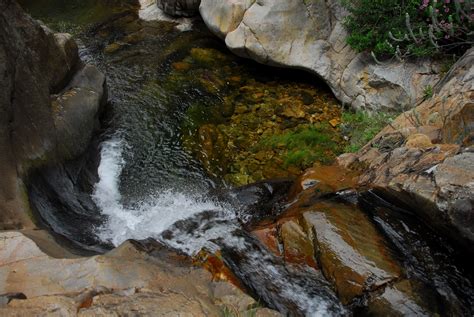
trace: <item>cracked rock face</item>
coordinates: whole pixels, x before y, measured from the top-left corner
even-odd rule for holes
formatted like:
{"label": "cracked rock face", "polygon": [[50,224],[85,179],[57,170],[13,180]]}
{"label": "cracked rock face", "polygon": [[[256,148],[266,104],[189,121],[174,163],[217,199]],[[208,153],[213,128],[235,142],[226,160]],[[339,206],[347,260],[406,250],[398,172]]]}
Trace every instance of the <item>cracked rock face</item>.
{"label": "cracked rock face", "polygon": [[157,0],[157,6],[161,9],[167,14],[174,16],[178,16],[189,17],[197,15],[200,3],[201,0]]}
{"label": "cracked rock face", "polygon": [[371,56],[363,53],[357,53],[344,42],[347,35],[342,23],[346,13],[337,0],[257,0],[202,0],[200,7],[201,16],[211,31],[224,40],[229,49],[238,55],[252,59],[265,64],[306,70],[324,79],[339,100],[356,108],[375,110],[405,109],[414,107],[423,95],[423,90],[429,85],[433,86],[439,80],[438,67],[428,60],[411,63],[388,62],[382,65],[375,63]]}
{"label": "cracked rock face", "polygon": [[85,66],[79,59],[77,45],[69,34],[56,34],[27,15],[14,0],[0,1],[0,81],[1,92],[0,101],[0,229],[14,229],[33,226],[26,214],[29,208],[23,181],[30,170],[52,161],[59,162],[76,157],[84,151],[90,140],[94,129],[98,124],[98,114],[106,98],[105,87],[105,78],[98,70],[91,66]]}
{"label": "cracked rock face", "polygon": [[379,194],[388,200],[409,208],[439,232],[464,247],[470,252],[474,252],[474,149],[474,49],[471,49],[457,62],[439,84],[433,88],[435,94],[414,109],[405,112],[398,117],[357,154],[345,154],[339,158],[340,165],[363,170],[360,180],[360,184],[373,186]]}

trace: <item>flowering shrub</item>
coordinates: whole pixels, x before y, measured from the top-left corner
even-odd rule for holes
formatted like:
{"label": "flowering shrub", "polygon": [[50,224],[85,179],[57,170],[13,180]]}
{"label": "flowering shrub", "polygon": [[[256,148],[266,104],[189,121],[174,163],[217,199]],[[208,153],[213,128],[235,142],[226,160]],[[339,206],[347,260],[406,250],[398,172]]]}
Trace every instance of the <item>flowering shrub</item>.
{"label": "flowering shrub", "polygon": [[351,14],[345,19],[345,25],[349,32],[348,44],[359,51],[371,51],[373,55],[379,58],[395,56],[400,59],[411,56],[431,56],[439,54],[455,54],[460,55],[474,43],[474,32],[473,28],[474,14],[472,0],[358,0],[354,1],[342,0],[345,6]]}

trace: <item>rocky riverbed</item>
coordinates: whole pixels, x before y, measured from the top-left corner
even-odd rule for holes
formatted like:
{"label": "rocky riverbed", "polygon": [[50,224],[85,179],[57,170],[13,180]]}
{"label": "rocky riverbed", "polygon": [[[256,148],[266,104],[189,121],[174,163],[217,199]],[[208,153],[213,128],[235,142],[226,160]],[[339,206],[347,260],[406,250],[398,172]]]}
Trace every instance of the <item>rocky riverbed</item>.
{"label": "rocky riverbed", "polygon": [[[0,160],[7,176],[0,181],[1,228],[10,230],[0,232],[0,315],[11,316],[64,315],[263,316],[359,315],[364,316],[468,316],[473,314],[472,221],[474,176],[472,172],[473,72],[472,51],[468,51],[440,82],[435,63],[376,65],[342,45],[340,21],[344,14],[334,2],[264,3],[202,0],[200,8],[204,23],[235,53],[267,64],[306,69],[324,79],[329,86],[308,74],[263,66],[232,55],[220,40],[210,33],[200,19],[187,17],[197,12],[199,1],[26,1],[21,1],[23,7],[50,27],[29,18],[13,0],[0,4],[4,32],[0,36],[0,54],[10,97],[1,100],[0,141]],[[342,100],[357,108],[401,108],[420,100],[420,88],[433,83],[433,95],[398,117],[359,152],[338,156],[347,144],[341,130]],[[291,18],[303,10],[309,13],[293,25],[300,35],[283,33],[282,20],[274,14],[278,11]],[[322,54],[304,55],[295,48],[311,48]],[[295,49],[282,54],[292,36]],[[305,31],[310,26],[317,27],[316,38]],[[166,17],[159,7],[170,14],[187,18]],[[254,24],[257,15],[268,23]],[[54,33],[50,28],[75,34]]]}

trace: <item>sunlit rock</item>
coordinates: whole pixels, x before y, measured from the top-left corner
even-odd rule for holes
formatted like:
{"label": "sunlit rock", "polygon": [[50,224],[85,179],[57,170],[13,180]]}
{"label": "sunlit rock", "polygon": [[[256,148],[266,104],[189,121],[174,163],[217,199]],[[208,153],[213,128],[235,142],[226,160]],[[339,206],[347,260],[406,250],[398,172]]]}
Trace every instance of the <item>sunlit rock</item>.
{"label": "sunlit rock", "polygon": [[[259,312],[259,307],[255,308],[255,301],[237,288],[224,282],[213,282],[211,274],[201,268],[193,267],[190,259],[167,250],[158,244],[126,242],[116,249],[104,255],[71,259],[53,258],[42,252],[33,241],[18,232],[5,232],[1,234],[0,257],[0,280],[8,280],[8,283],[0,283],[0,294],[22,291],[26,299],[11,297],[7,306],[0,307],[0,316],[40,315],[60,312],[68,316],[93,316],[118,313],[123,315],[140,313],[146,315],[166,314],[192,316],[219,316],[224,309],[244,313],[248,311]],[[262,313],[278,316],[276,313],[263,309]]]}
{"label": "sunlit rock", "polygon": [[438,65],[434,62],[426,60],[414,63],[391,61],[379,64],[367,53],[358,53],[346,44],[347,32],[343,25],[343,20],[347,13],[336,0],[326,1],[317,0],[311,1],[289,0],[260,1],[248,0],[202,0],[200,7],[201,16],[211,31],[224,40],[229,49],[238,55],[253,59],[261,63],[277,66],[289,67],[306,70],[325,80],[339,100],[355,108],[372,110],[385,109],[395,109],[400,110],[413,107],[423,96],[425,87],[433,86],[440,78]]}
{"label": "sunlit rock", "polygon": [[357,154],[341,159],[340,163],[347,167],[363,171],[358,183],[373,187],[382,197],[411,211],[419,216],[432,227],[468,252],[473,253],[474,229],[474,183],[472,143],[472,136],[474,132],[474,61],[474,50],[471,49],[453,66],[440,83],[433,88],[433,96],[427,99],[417,107],[400,115]]}

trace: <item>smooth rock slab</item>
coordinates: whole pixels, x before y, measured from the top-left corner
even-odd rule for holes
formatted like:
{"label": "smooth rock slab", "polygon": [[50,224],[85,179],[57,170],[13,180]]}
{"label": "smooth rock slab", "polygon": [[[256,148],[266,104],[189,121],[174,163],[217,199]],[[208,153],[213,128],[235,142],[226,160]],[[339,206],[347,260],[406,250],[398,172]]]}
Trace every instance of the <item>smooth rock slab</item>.
{"label": "smooth rock slab", "polygon": [[[254,300],[227,282],[213,282],[211,274],[202,268],[194,267],[189,259],[167,250],[157,243],[146,244],[128,241],[105,255],[71,259],[53,259],[39,249],[33,241],[18,232],[2,232],[0,236],[0,294],[22,292],[28,299],[12,299],[7,306],[0,307],[0,316],[98,316],[123,315],[160,316],[220,316],[225,308],[239,313],[245,313],[256,304]],[[274,311],[268,316],[279,316]],[[268,314],[267,310],[263,309],[261,314]]]}
{"label": "smooth rock slab", "polygon": [[93,66],[89,65],[85,65],[81,70],[76,73],[68,85],[57,97],[52,103],[54,122],[57,133],[58,146],[64,158],[74,158],[82,154],[89,144],[92,138],[93,133],[99,126],[99,116],[107,99],[107,92],[105,86],[105,76]]}
{"label": "smooth rock slab", "polygon": [[63,125],[59,128],[56,124],[58,117],[52,103],[71,81],[73,77],[81,77],[82,64],[79,59],[78,48],[71,35],[62,33],[56,34],[45,26],[34,20],[13,0],[1,0],[0,5],[0,86],[2,90],[0,100],[0,229],[7,230],[33,228],[34,225],[28,216],[30,209],[24,182],[30,171],[50,163],[58,164],[72,158],[86,149],[95,124],[91,124],[91,117],[95,118],[105,96],[104,77],[96,69],[97,78],[103,78],[97,81],[97,86],[88,86],[89,91],[93,91],[96,96],[89,94],[76,94],[73,102],[69,103],[67,113],[61,113],[64,117]]}
{"label": "smooth rock slab", "polygon": [[350,205],[339,203],[324,202],[316,204],[311,208],[315,211],[305,212],[303,216],[307,230],[312,238],[315,246],[318,262],[326,278],[332,282],[342,302],[348,305],[355,297],[362,296],[365,292],[374,290],[400,277],[401,269],[392,254],[391,250],[386,244],[384,239],[363,212]]}

